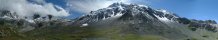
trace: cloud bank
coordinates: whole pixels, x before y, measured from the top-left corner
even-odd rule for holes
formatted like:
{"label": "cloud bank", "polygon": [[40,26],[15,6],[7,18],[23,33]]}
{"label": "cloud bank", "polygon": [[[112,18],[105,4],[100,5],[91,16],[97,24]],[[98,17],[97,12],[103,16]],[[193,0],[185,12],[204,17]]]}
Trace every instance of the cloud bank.
{"label": "cloud bank", "polygon": [[128,3],[132,3],[141,4],[146,3],[146,0],[67,0],[67,6],[74,11],[77,11],[85,13],[90,13],[88,12],[93,11],[103,8],[105,8],[112,4],[116,2]]}
{"label": "cloud bank", "polygon": [[55,5],[51,3],[47,3],[43,0],[32,0],[32,2],[31,2],[28,0],[0,0],[0,6],[1,4],[0,9],[1,10],[8,10],[14,12],[16,12],[20,17],[31,16],[34,14],[39,14],[43,16],[44,14],[44,16],[48,15],[59,16],[68,16],[69,14],[66,10],[59,6]]}

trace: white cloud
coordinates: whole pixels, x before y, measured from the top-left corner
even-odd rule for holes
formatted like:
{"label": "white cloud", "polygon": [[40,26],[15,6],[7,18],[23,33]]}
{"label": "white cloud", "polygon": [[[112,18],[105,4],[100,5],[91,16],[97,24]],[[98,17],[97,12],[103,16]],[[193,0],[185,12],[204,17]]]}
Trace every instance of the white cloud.
{"label": "white cloud", "polygon": [[43,0],[34,0],[39,3],[43,3],[43,5],[29,2],[30,1],[24,0],[0,0],[0,6],[1,4],[0,9],[1,10],[9,10],[17,13],[20,17],[31,16],[36,13],[42,15],[43,16],[44,14],[44,16],[49,14],[55,16],[68,16],[69,14],[66,10],[61,7],[58,6],[51,3],[47,3]]}
{"label": "white cloud", "polygon": [[85,13],[90,13],[88,12],[93,11],[103,8],[105,8],[112,4],[116,2],[129,3],[143,4],[146,3],[147,0],[67,0],[67,5],[71,10],[76,11],[82,12]]}
{"label": "white cloud", "polygon": [[29,0],[32,1],[39,3],[47,3],[43,0]]}
{"label": "white cloud", "polygon": [[106,8],[107,7],[113,3],[118,2],[129,2],[126,0],[67,0],[67,6],[69,6],[69,8],[75,11],[77,11],[85,13],[89,13],[90,11],[94,11],[102,8]]}

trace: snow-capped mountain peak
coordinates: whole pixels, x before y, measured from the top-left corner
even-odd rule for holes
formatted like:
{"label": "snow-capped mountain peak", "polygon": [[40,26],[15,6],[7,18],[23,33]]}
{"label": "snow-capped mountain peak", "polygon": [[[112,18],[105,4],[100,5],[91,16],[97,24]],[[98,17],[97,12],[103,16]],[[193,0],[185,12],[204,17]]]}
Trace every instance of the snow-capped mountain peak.
{"label": "snow-capped mountain peak", "polygon": [[122,17],[126,16],[130,17],[134,17],[142,15],[148,18],[149,19],[157,19],[157,16],[161,18],[163,18],[163,17],[168,19],[171,20],[179,17],[172,14],[171,13],[166,11],[167,10],[159,10],[153,9],[145,5],[131,4],[119,3],[115,3],[106,8],[100,9],[96,11],[91,11],[90,14],[86,15],[86,17],[84,16],[82,17],[88,20],[90,17],[90,19],[94,19],[95,21],[109,19],[107,18],[114,17],[121,16],[119,17],[124,16]]}

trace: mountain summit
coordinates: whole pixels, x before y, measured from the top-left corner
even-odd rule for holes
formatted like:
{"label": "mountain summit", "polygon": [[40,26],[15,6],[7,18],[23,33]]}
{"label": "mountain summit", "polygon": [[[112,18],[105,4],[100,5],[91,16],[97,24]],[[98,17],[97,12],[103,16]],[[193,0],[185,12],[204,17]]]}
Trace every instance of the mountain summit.
{"label": "mountain summit", "polygon": [[178,22],[179,19],[177,18],[182,18],[176,15],[166,11],[167,10],[159,9],[153,9],[149,7],[144,5],[130,4],[119,3],[115,3],[106,8],[100,9],[96,11],[91,11],[90,14],[87,15],[80,18],[79,20],[89,20],[89,22],[93,22],[97,21],[110,19],[113,18],[111,19],[118,18],[120,20],[125,20],[138,19],[142,20],[142,19],[146,20],[145,19],[149,20],[153,20],[166,21],[173,21]]}

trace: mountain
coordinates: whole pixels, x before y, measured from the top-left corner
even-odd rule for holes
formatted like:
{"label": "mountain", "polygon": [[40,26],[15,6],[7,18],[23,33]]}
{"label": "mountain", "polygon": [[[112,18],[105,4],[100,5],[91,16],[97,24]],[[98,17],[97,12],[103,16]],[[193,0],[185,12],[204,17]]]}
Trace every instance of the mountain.
{"label": "mountain", "polygon": [[[21,16],[20,16],[15,12],[8,10],[0,10],[0,40],[58,40],[54,38],[61,38],[66,36],[67,35],[72,34],[74,33],[68,32],[70,31],[77,30],[75,31],[80,30],[79,28],[75,27],[68,27],[68,25],[70,25],[73,20],[59,17],[56,17],[52,15],[43,16],[39,14],[34,14],[31,16],[32,15],[28,16],[25,17]],[[63,36],[64,35],[57,35],[57,34],[55,34],[59,32],[63,32],[58,34],[66,34]],[[74,40],[79,38],[73,38],[71,39],[67,39],[70,40]],[[56,30],[60,30],[61,31],[56,31]],[[53,35],[52,37],[49,35]],[[68,31],[67,31],[65,30],[70,30]],[[68,29],[73,29],[71,30]],[[50,31],[52,32],[49,32]],[[64,33],[65,32],[67,33]]]}
{"label": "mountain", "polygon": [[[88,14],[84,16],[77,19],[74,23],[74,25],[78,25],[89,24],[89,26],[95,27],[100,30],[104,30],[113,28],[117,28],[119,29],[119,33],[118,34],[123,34],[127,35],[128,34],[145,35],[158,35],[161,37],[163,37],[169,40],[195,40],[193,39],[200,40],[207,40],[211,39],[215,40],[217,36],[215,38],[214,35],[216,34],[212,35],[208,35],[209,33],[214,34],[212,33],[217,33],[217,27],[218,27],[215,21],[213,20],[204,20],[206,21],[190,19],[182,17],[180,17],[177,15],[162,9],[152,9],[151,7],[143,5],[133,4],[117,3],[115,3],[106,8],[100,9],[96,11],[91,11],[90,14]],[[207,37],[211,36],[211,38],[205,38],[204,35],[207,35]],[[208,34],[203,32],[208,32]],[[124,35],[120,35],[122,36]]]}
{"label": "mountain", "polygon": [[60,22],[65,22],[70,21],[68,19],[64,19],[56,17],[55,17],[52,15],[42,16],[38,14],[33,14],[33,16],[27,17],[28,16],[24,17],[20,16],[17,14],[15,14],[17,13],[9,10],[0,10],[0,24],[5,25],[5,24],[9,24],[17,27],[19,32],[25,32],[33,30],[37,28],[39,28],[49,26],[54,24],[51,24],[55,21]]}
{"label": "mountain", "polygon": [[108,8],[103,8],[95,11],[91,11],[90,13],[75,19],[70,19],[58,17],[51,15],[42,16],[42,15],[36,13],[31,16],[26,17],[20,16],[15,12],[8,10],[0,10],[0,40],[218,40],[218,34],[217,30],[218,24],[213,20],[200,20],[190,19],[183,17],[181,17],[173,13],[163,9],[154,9],[148,6],[144,5],[133,4],[119,3],[114,3],[107,7]]}
{"label": "mountain", "polygon": [[9,12],[11,11],[4,10],[0,10],[0,17],[3,18],[18,18],[18,15],[15,13]]}

